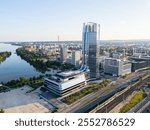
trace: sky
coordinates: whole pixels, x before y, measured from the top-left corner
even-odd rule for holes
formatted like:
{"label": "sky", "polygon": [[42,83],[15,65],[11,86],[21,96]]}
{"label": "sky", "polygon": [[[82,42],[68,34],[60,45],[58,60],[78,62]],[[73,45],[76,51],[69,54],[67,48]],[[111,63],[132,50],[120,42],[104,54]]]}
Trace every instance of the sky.
{"label": "sky", "polygon": [[150,39],[150,0],[0,0],[0,41],[56,41],[59,35],[60,41],[69,40],[82,40],[82,29],[83,23],[91,22],[95,22],[101,24],[101,40],[119,40],[142,39]]}

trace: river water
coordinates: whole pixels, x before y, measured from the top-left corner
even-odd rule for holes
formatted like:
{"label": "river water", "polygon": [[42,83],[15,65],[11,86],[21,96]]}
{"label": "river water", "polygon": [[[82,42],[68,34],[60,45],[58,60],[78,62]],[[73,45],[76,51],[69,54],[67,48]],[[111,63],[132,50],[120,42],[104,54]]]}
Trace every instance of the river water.
{"label": "river water", "polygon": [[11,51],[12,53],[12,55],[4,61],[5,62],[0,63],[0,82],[6,82],[14,79],[18,79],[20,77],[31,77],[40,75],[41,73],[39,72],[32,66],[24,60],[22,60],[18,55],[17,57],[16,50],[16,49],[20,47],[21,46],[16,46],[9,44],[0,43],[0,52],[7,51]]}

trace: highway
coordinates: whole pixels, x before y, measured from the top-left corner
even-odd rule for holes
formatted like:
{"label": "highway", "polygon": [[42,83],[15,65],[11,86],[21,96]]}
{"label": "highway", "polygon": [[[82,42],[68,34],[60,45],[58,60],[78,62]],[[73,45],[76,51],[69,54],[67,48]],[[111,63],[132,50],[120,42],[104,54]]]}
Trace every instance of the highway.
{"label": "highway", "polygon": [[82,108],[82,107],[87,105],[87,103],[91,102],[93,99],[101,96],[106,94],[107,92],[108,94],[108,90],[113,89],[115,88],[110,85],[108,85],[108,86],[104,88],[97,92],[94,92],[82,98],[74,103],[70,105],[68,105],[70,106],[66,108],[63,110],[58,112],[72,113],[76,111],[80,108]]}
{"label": "highway", "polygon": [[116,91],[116,87],[118,90],[118,88],[122,88],[122,87],[124,88],[128,86],[128,82],[125,82],[125,84],[122,80],[122,78],[120,82],[120,78],[117,84],[119,85],[114,84],[116,85],[114,86],[111,85],[113,84],[108,85],[107,87],[103,88],[100,90],[96,92],[94,92],[80,99],[74,103],[72,104],[60,111],[59,112],[71,113],[78,112],[79,109],[81,109],[85,106],[86,106],[94,101],[94,105],[96,103],[97,106],[98,104],[98,100],[100,100],[99,104],[100,103],[102,103],[100,102],[104,99],[102,98],[106,99],[108,97],[109,99],[110,95],[111,95],[115,92],[113,91]]}
{"label": "highway", "polygon": [[150,80],[150,77],[147,78],[141,81],[138,81],[138,83],[130,87],[131,88],[119,96],[117,97],[112,101],[102,108],[96,111],[96,113],[104,113],[108,112],[114,108],[115,106],[123,101],[124,101],[124,99],[128,97],[130,95],[136,90],[139,90],[146,82]]}
{"label": "highway", "polygon": [[[131,81],[129,81],[127,82],[122,84],[118,86],[109,92],[108,91],[106,95],[106,92],[105,95],[100,95],[97,99],[93,100],[91,100],[93,101],[85,105],[81,104],[83,105],[75,111],[73,112],[80,113],[89,112],[94,108],[100,104],[101,104],[111,97],[115,95],[117,93],[124,89],[130,85]],[[134,81],[132,78],[133,81],[131,82],[135,82],[137,79],[133,78],[136,80]]]}
{"label": "highway", "polygon": [[107,95],[101,96],[92,102],[81,108],[77,108],[79,109],[74,112],[76,113],[85,113],[89,112],[100,104],[101,104],[107,100],[111,97],[115,95],[115,94],[123,89],[124,89],[129,85],[127,84],[123,84],[120,88],[120,86],[106,94]]}

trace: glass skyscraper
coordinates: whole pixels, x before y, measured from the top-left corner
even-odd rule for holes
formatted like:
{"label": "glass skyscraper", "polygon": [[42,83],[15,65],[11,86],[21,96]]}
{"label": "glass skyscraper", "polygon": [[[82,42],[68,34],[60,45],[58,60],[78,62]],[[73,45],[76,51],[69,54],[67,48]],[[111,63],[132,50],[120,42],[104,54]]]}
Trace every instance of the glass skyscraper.
{"label": "glass skyscraper", "polygon": [[83,58],[81,70],[86,71],[90,70],[90,77],[91,79],[95,78],[99,78],[99,45],[98,43],[100,39],[100,25],[92,22],[90,22],[86,24],[84,22],[83,29],[83,40],[82,38],[83,46]]}

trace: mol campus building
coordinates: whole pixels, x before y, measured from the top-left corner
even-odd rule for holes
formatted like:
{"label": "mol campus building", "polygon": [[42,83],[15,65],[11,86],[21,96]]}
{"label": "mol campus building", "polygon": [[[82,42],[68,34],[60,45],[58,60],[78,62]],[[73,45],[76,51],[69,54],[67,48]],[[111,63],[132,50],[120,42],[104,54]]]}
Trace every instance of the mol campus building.
{"label": "mol campus building", "polygon": [[69,72],[65,72],[57,73],[56,75],[48,77],[45,77],[44,80],[45,80],[44,83],[45,88],[57,95],[59,96],[63,96],[70,93],[72,91],[78,88],[81,88],[85,86],[86,84],[86,79],[84,73],[80,71],[67,71]]}
{"label": "mol campus building", "polygon": [[[74,90],[78,88],[84,87],[86,84],[86,79],[85,74],[89,73],[90,74],[89,78],[92,79],[98,79],[99,77],[99,45],[98,41],[100,40],[100,25],[92,22],[90,22],[86,24],[83,24],[83,31],[82,36],[83,34],[82,45],[82,65],[79,71],[73,71],[58,73],[54,76],[49,77],[45,77],[45,79],[44,84],[45,88],[59,96],[63,96],[70,93]],[[63,54],[66,53],[66,49],[63,53],[64,48],[63,50],[62,48],[62,62],[66,59],[66,54],[64,56]],[[77,59],[76,55],[75,58]]]}

